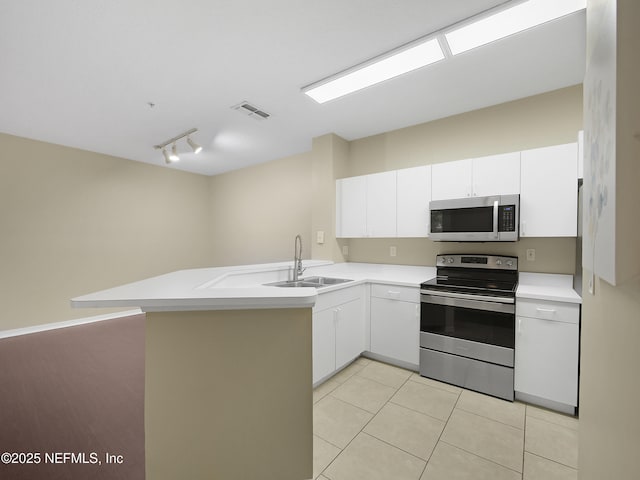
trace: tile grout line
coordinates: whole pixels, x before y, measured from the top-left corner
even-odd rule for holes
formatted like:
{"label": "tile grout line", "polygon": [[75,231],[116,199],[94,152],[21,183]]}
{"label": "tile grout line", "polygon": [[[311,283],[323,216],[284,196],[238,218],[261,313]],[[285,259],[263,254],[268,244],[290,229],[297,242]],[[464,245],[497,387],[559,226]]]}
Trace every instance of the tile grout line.
{"label": "tile grout line", "polygon": [[564,467],[568,468],[577,472],[578,470],[577,468],[552,459],[550,459],[539,454],[533,453],[534,452],[525,451],[525,453],[553,463]]}
{"label": "tile grout line", "polygon": [[523,472],[520,472],[512,468],[502,464],[494,460],[485,457],[475,452],[472,452],[461,447],[440,439],[438,443],[442,442],[442,443],[475,456],[493,464],[523,476]]}
{"label": "tile grout line", "polygon": [[[573,428],[566,425],[560,424],[562,423],[552,421],[542,418],[538,417],[534,415],[530,415],[530,417],[538,421],[544,422],[548,424],[549,424],[563,428],[574,431],[578,431],[580,429],[576,428]],[[530,405],[534,408],[538,408],[534,405]],[[525,404],[528,408],[529,404]]]}
{"label": "tile grout line", "polygon": [[[472,415],[476,417],[500,424],[500,425],[521,431],[523,434],[523,439],[524,441],[524,436],[525,430],[524,428],[514,427],[516,426],[511,425],[475,412],[470,411],[463,408],[460,408],[460,412],[461,411],[467,414]],[[524,442],[523,443],[523,449],[524,447]]]}

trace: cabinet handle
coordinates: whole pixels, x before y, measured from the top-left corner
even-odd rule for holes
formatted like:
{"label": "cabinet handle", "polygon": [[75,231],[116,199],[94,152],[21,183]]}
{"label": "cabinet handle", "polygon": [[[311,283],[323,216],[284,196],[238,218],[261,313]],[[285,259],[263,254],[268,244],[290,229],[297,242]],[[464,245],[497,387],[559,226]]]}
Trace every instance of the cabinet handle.
{"label": "cabinet handle", "polygon": [[526,230],[525,225],[526,227],[526,223],[525,221],[521,221],[521,224],[520,233],[523,237],[526,233]]}
{"label": "cabinet handle", "polygon": [[392,298],[396,298],[400,296],[401,292],[400,291],[396,291],[388,290],[387,295]]}
{"label": "cabinet handle", "polygon": [[522,333],[522,318],[520,317],[518,317],[517,332],[519,337]]}
{"label": "cabinet handle", "polygon": [[536,310],[537,312],[544,313],[556,313],[556,309],[548,309],[537,307]]}
{"label": "cabinet handle", "polygon": [[415,310],[416,318],[420,319],[420,304],[416,304],[415,306]]}

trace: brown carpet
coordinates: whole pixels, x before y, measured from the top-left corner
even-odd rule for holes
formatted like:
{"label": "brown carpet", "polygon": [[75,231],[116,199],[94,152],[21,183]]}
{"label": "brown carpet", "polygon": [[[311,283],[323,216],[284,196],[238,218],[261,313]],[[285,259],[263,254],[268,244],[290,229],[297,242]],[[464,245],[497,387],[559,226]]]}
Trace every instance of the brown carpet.
{"label": "brown carpet", "polygon": [[[144,435],[144,314],[129,317],[9,338],[0,340],[0,453],[39,453],[39,463],[9,464],[0,463],[0,478],[13,480],[66,479],[145,480]],[[13,460],[38,462],[37,455],[17,457]],[[122,458],[122,463],[105,463],[108,453],[115,462]]]}

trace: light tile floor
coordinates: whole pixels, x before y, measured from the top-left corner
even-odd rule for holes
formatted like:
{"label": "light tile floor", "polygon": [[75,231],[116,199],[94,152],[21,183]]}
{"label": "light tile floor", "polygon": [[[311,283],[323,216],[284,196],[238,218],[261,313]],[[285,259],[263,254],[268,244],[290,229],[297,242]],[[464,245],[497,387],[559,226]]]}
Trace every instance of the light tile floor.
{"label": "light tile floor", "polygon": [[413,372],[364,358],[359,359],[314,390],[314,480],[389,480],[577,480],[577,419],[518,402],[512,403],[421,377]]}

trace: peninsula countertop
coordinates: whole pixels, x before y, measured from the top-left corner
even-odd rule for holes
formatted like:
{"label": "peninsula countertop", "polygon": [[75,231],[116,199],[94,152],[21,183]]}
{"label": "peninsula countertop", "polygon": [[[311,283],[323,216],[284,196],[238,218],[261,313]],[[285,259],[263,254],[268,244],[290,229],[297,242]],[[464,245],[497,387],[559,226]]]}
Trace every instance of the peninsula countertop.
{"label": "peninsula countertop", "polygon": [[[436,276],[436,267],[359,263],[336,263],[320,260],[304,260],[303,265],[305,269],[303,276],[324,276],[350,279],[350,282],[325,287],[319,290],[312,287],[282,288],[263,285],[268,283],[292,279],[293,262],[289,262],[182,270],[73,298],[71,302],[73,307],[138,307],[145,311],[264,309],[279,308],[309,308],[314,307],[318,294],[364,283],[379,283],[418,287],[423,282]],[[581,303],[581,297],[572,289],[572,275],[521,273],[516,297]]]}
{"label": "peninsula countertop", "polygon": [[[138,307],[145,311],[227,310],[240,309],[305,308],[313,307],[319,291],[312,287],[282,288],[263,285],[267,283],[292,279],[292,262],[276,263],[181,270],[77,297],[70,300],[73,307]],[[303,260],[305,270],[303,277],[315,275],[350,279],[353,281],[322,288],[321,293],[368,282],[373,282],[415,286],[435,276],[435,267],[353,263],[334,263],[330,261],[316,260]]]}

